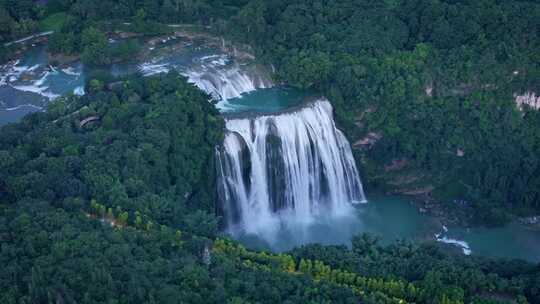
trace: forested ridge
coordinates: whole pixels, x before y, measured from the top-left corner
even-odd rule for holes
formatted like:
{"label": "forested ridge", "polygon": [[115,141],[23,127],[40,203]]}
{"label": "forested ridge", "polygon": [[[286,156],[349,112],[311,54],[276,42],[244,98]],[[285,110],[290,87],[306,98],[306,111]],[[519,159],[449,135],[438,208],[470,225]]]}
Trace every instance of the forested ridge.
{"label": "forested ridge", "polygon": [[[370,235],[355,236],[351,247],[308,245],[280,255],[248,250],[219,234],[219,218],[215,216],[214,149],[222,140],[223,122],[206,95],[173,73],[147,78],[136,76],[116,80],[97,75],[88,81],[85,96],[65,96],[52,103],[46,112],[33,114],[0,130],[0,303],[364,303],[540,303],[540,266],[521,261],[495,260],[446,253],[436,245],[401,242],[383,247]],[[135,30],[151,35],[161,32],[165,23],[193,23],[210,26],[214,34],[252,45],[260,59],[276,66],[278,79],[299,87],[324,92],[333,103],[339,123],[353,140],[374,131],[383,134],[379,142],[359,155],[367,180],[393,158],[406,158],[414,168],[435,177],[442,172],[448,177],[438,183],[452,189],[451,194],[469,200],[478,220],[496,223],[505,222],[508,211],[527,213],[538,211],[539,189],[540,113],[527,107],[517,110],[512,94],[539,90],[538,24],[540,13],[538,4],[532,1],[410,1],[305,1],[215,1],[145,0],[104,1],[76,0],[24,1],[2,0],[0,10],[0,40],[6,42],[50,26],[56,30],[50,41],[57,52],[81,53],[86,63],[107,64],[119,55],[104,47],[106,32],[113,22],[130,22]],[[135,50],[137,45],[125,44],[125,54]]]}

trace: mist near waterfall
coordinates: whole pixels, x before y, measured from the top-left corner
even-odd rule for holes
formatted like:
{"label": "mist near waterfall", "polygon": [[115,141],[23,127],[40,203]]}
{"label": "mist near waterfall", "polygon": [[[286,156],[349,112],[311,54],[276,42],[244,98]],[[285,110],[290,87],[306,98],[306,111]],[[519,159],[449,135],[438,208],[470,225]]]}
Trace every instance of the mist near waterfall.
{"label": "mist near waterfall", "polygon": [[222,213],[225,218],[228,231],[234,234],[256,235],[271,243],[275,242],[283,230],[300,232],[339,218],[348,218],[353,214],[351,204],[366,202],[364,193],[350,145],[344,135],[336,128],[332,115],[332,107],[326,99],[319,99],[300,108],[279,114],[251,117],[227,119],[226,124],[227,133],[223,145],[217,152],[218,194]]}

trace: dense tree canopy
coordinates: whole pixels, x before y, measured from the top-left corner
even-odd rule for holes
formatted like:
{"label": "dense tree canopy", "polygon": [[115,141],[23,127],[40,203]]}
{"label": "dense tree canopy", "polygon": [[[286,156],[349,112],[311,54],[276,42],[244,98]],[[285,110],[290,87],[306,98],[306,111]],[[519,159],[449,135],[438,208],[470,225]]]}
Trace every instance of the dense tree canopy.
{"label": "dense tree canopy", "polygon": [[213,150],[221,138],[222,122],[213,106],[207,102],[207,96],[186,83],[175,74],[146,80],[129,79],[109,86],[116,91],[105,90],[102,81],[94,79],[89,83],[90,96],[62,98],[51,105],[48,112],[37,114],[26,119],[19,125],[7,126],[3,129],[0,144],[3,156],[1,178],[4,187],[0,197],[7,202],[13,202],[25,198],[39,199],[58,204],[69,198],[94,199],[111,208],[120,207],[127,211],[144,210],[167,224],[179,223],[175,218],[191,203],[208,212],[214,212],[212,192],[213,178],[208,173],[213,171]]}
{"label": "dense tree canopy", "polygon": [[[50,105],[46,112],[32,114],[0,130],[0,303],[348,303],[535,303],[540,302],[540,266],[518,261],[487,260],[445,253],[435,246],[401,243],[383,248],[369,235],[355,237],[352,248],[309,245],[283,255],[252,251],[218,237],[218,219],[215,214],[214,149],[222,140],[223,122],[206,95],[175,73],[144,79],[138,76],[120,80],[92,77],[87,83],[85,96],[65,96]],[[120,50],[109,47],[105,34],[111,26],[129,24],[130,29],[147,35],[164,31],[163,23],[192,23],[210,26],[213,33],[253,45],[260,59],[275,65],[278,78],[294,86],[323,92],[332,100],[339,122],[352,140],[371,132],[381,133],[382,139],[362,156],[381,167],[391,159],[407,158],[417,170],[446,175],[445,183],[462,185],[457,195],[469,200],[478,219],[495,223],[504,222],[508,210],[525,213],[540,209],[540,113],[530,108],[518,109],[513,100],[513,93],[540,92],[539,53],[540,6],[533,1],[465,0],[349,0],[327,1],[289,0],[154,1],[144,0],[49,0],[45,6],[31,1],[0,0],[0,41],[5,42],[38,30],[43,24],[56,25],[56,32],[50,39],[50,51],[80,55],[87,64],[102,65],[136,51],[137,45],[122,45]]]}

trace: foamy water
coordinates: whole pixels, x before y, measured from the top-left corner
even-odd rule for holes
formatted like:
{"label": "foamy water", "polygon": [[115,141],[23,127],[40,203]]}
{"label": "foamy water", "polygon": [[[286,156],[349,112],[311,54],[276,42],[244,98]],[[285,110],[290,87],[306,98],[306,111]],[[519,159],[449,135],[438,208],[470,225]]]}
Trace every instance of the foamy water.
{"label": "foamy water", "polygon": [[449,237],[445,235],[449,231],[447,227],[443,225],[443,232],[436,234],[435,235],[435,239],[439,242],[456,246],[460,248],[465,255],[470,255],[472,252],[469,245],[466,241],[459,240],[452,238]]}
{"label": "foamy water", "polygon": [[[187,77],[189,81],[212,96],[219,109],[230,109],[227,100],[240,97],[244,94],[262,88],[268,88],[273,86],[269,76],[247,65],[241,65],[235,62],[226,54],[199,46],[194,46],[189,43],[184,43],[183,47],[173,52],[159,55],[146,62],[139,63],[135,62],[111,65],[111,72],[118,76],[138,72],[145,76],[150,76],[169,72],[174,70]],[[49,101],[55,99],[64,94],[71,93],[78,95],[83,95],[85,78],[84,67],[80,62],[73,63],[68,66],[60,68],[50,65],[44,47],[39,46],[29,50],[23,58],[9,63],[0,67],[0,87],[7,86],[17,91],[39,95]],[[4,97],[0,96],[0,106],[5,107],[29,103],[25,99],[28,95],[10,93]],[[156,54],[159,54],[159,46],[156,46]],[[173,39],[165,39],[164,43]],[[44,101],[39,101],[41,106]]]}
{"label": "foamy water", "polygon": [[42,110],[43,108],[38,106],[29,104],[24,104],[26,105],[20,105],[15,107],[7,108],[6,107],[5,111],[16,111],[25,108],[32,108],[36,110]]}
{"label": "foamy water", "polygon": [[160,64],[149,62],[145,63],[143,63],[138,66],[138,70],[142,75],[146,77],[156,75],[156,74],[167,73],[171,70],[171,67],[166,63]]}
{"label": "foamy water", "polygon": [[75,88],[73,93],[76,95],[81,96],[85,94],[85,91],[84,86],[80,86],[76,88]]}
{"label": "foamy water", "polygon": [[225,110],[228,106],[227,101],[234,98],[238,98],[247,93],[252,92],[258,89],[269,88],[273,86],[270,77],[251,71],[244,66],[233,62],[229,56],[225,54],[212,54],[199,57],[195,57],[191,60],[177,62],[168,58],[156,58],[150,61],[138,65],[137,69],[143,76],[150,76],[175,70],[187,78],[189,82],[194,84],[200,89],[208,93],[217,104],[218,109]]}
{"label": "foamy water", "polygon": [[[15,61],[10,62],[0,67],[0,87],[4,87],[8,86],[16,91],[36,94],[49,100],[53,100],[66,93],[71,92],[82,93],[80,88],[84,83],[82,72],[83,66],[79,63],[75,63],[71,66],[62,69],[49,65],[43,46],[38,48],[30,50],[27,56]],[[26,104],[29,102],[24,97],[29,95],[8,94],[10,95],[2,97],[10,100],[4,100],[3,104]]]}

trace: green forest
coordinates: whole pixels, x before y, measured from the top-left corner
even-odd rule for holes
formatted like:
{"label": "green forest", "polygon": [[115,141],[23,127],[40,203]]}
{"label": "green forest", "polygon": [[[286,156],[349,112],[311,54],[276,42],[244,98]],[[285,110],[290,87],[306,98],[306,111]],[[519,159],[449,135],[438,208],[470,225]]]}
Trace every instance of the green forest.
{"label": "green forest", "polygon": [[[432,243],[399,242],[383,247],[375,236],[359,235],[352,240],[352,247],[308,245],[280,254],[249,250],[221,234],[215,203],[214,152],[223,137],[225,123],[206,95],[176,73],[144,78],[138,75],[120,79],[98,74],[87,81],[85,96],[64,96],[49,105],[46,111],[29,115],[20,122],[0,128],[0,303],[421,303],[438,304],[461,303],[540,303],[540,266],[517,260],[497,260],[451,254]],[[170,31],[165,24],[187,24],[207,27],[212,34],[252,46],[259,60],[276,68],[276,80],[326,95],[333,105],[337,121],[352,143],[374,131],[381,139],[369,149],[355,151],[364,179],[371,187],[384,187],[385,180],[377,179],[385,165],[396,159],[407,159],[408,169],[426,177],[435,190],[432,194],[445,203],[457,198],[467,201],[474,221],[494,225],[504,224],[513,216],[535,214],[540,211],[540,112],[527,106],[516,108],[513,95],[540,91],[540,4],[531,0],[339,0],[335,1],[281,0],[48,0],[0,0],[0,62],[11,58],[17,50],[6,43],[40,31],[54,30],[49,39],[50,53],[78,54],[86,64],[100,66],[127,59],[141,47],[131,39],[111,49],[106,34],[116,28],[153,36]]]}

